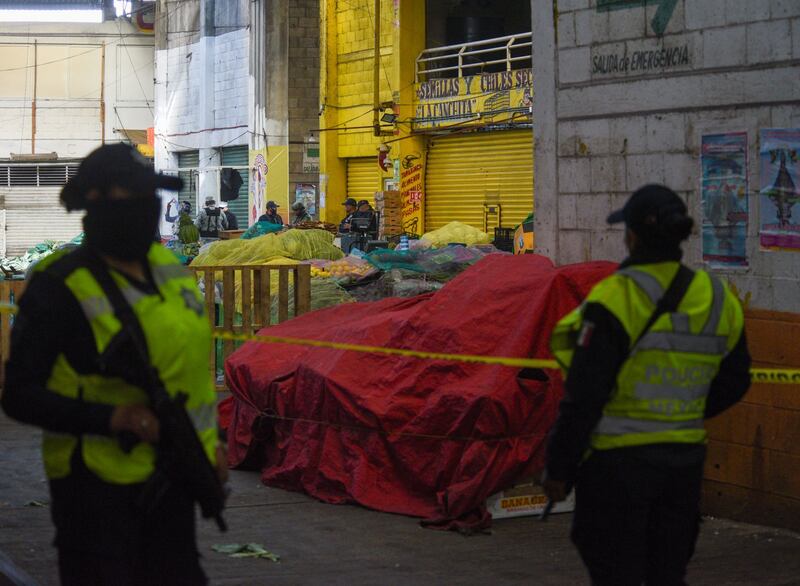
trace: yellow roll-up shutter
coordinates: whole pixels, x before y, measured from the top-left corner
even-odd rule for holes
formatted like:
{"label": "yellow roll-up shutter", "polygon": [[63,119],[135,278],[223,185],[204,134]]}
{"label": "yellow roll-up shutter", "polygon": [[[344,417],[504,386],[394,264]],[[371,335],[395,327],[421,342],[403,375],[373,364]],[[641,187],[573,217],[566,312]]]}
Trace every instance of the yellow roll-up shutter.
{"label": "yellow roll-up shutter", "polygon": [[377,162],[377,157],[368,157],[366,158],[353,158],[347,159],[347,197],[356,199],[358,201],[366,198],[374,208],[374,194],[382,189],[382,174]]}
{"label": "yellow roll-up shutter", "polygon": [[[513,228],[524,220],[533,210],[533,133],[529,130],[461,134],[431,138],[428,152],[425,187],[425,231],[437,229],[452,221],[459,221],[484,230],[484,204],[501,204],[501,215],[500,224],[504,227]],[[496,217],[492,217],[489,222],[490,228],[497,225]]]}

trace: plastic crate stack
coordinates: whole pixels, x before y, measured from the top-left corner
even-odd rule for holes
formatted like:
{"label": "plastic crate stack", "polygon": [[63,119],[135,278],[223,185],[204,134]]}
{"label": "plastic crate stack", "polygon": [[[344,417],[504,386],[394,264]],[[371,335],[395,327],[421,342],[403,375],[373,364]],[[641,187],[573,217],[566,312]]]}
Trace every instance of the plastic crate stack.
{"label": "plastic crate stack", "polygon": [[514,229],[498,227],[495,230],[495,236],[492,244],[499,250],[509,252],[513,252],[514,246]]}

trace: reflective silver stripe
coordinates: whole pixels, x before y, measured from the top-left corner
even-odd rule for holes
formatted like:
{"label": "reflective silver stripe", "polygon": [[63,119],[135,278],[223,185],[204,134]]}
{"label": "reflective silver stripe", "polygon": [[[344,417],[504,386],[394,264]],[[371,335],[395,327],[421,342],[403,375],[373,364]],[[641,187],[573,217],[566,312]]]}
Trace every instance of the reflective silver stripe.
{"label": "reflective silver stripe", "polygon": [[191,275],[188,269],[182,265],[178,264],[168,264],[166,265],[156,265],[151,268],[154,280],[158,286],[162,285],[171,279],[184,278],[190,278]]}
{"label": "reflective silver stripe", "polygon": [[112,313],[113,309],[108,299],[104,297],[90,297],[81,301],[80,304],[87,319],[90,321],[102,315]]}
{"label": "reflective silver stripe", "polygon": [[619,435],[645,433],[652,433],[687,430],[696,430],[703,429],[704,425],[702,419],[696,419],[681,421],[666,421],[656,420],[634,419],[622,417],[617,417],[604,415],[593,432],[596,434],[605,435]]}
{"label": "reflective silver stripe", "polygon": [[725,290],[722,284],[716,277],[709,275],[712,287],[712,304],[708,319],[703,329],[702,333],[712,335],[716,333],[721,317],[724,301]]}
{"label": "reflective silver stripe", "polygon": [[663,332],[649,332],[637,343],[636,351],[647,350],[662,350],[714,355],[722,355],[726,354],[727,338],[718,336],[706,336],[683,333]]}
{"label": "reflective silver stripe", "polygon": [[187,412],[197,431],[202,431],[216,427],[216,408],[215,404],[211,403],[192,408],[187,409]]}
{"label": "reflective silver stripe", "polygon": [[658,280],[653,276],[645,272],[630,268],[621,270],[617,272],[632,279],[648,296],[654,305],[660,300],[664,293],[664,289]]}
{"label": "reflective silver stripe", "polygon": [[672,385],[668,384],[648,383],[639,382],[635,386],[635,395],[637,399],[648,400],[673,400],[690,401],[704,397],[708,394],[709,384],[704,384],[685,386]]}
{"label": "reflective silver stripe", "polygon": [[674,332],[679,333],[690,333],[690,328],[689,315],[682,313],[671,313],[671,319]]}
{"label": "reflective silver stripe", "polygon": [[147,296],[147,295],[140,290],[131,286],[127,286],[120,289],[120,290],[127,301],[131,306],[135,305],[138,301]]}

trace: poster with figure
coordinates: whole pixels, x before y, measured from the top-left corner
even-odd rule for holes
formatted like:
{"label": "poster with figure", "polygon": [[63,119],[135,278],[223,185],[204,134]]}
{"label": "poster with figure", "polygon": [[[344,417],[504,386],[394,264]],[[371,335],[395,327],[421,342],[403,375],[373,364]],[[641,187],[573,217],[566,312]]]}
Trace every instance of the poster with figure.
{"label": "poster with figure", "polygon": [[707,135],[702,136],[701,159],[701,194],[703,210],[702,231],[703,261],[711,268],[747,267],[746,241],[749,213],[748,203],[747,160],[747,132],[728,133]]}
{"label": "poster with figure", "polygon": [[800,206],[795,207],[800,201],[800,128],[796,129],[762,129],[760,135],[760,243],[762,248],[769,250],[779,250],[800,251]]}
{"label": "poster with figure", "polygon": [[316,217],[317,212],[316,207],[316,184],[296,184],[294,203],[300,202],[304,205],[308,214],[313,217]]}

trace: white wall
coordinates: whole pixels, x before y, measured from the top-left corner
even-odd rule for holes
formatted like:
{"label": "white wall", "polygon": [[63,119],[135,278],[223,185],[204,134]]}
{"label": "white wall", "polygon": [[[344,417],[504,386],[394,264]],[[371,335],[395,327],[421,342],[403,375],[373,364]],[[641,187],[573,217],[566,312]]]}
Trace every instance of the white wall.
{"label": "white wall", "polygon": [[[100,24],[75,24],[3,23],[0,28],[0,159],[8,158],[11,153],[31,153],[31,120],[35,70],[36,74],[36,152],[57,152],[60,158],[82,158],[101,143],[101,84],[105,90],[105,138],[108,143],[125,139],[120,128],[145,129],[153,125],[153,35],[140,32],[128,22],[120,21]],[[102,48],[105,43],[105,79],[103,84]],[[38,52],[37,67],[33,68],[34,52]]]}
{"label": "white wall", "polygon": [[[202,148],[209,145],[224,146],[248,144],[248,98],[250,91],[248,87],[249,47],[247,28],[212,37],[205,37],[194,43],[163,50],[156,51],[156,164],[161,168],[167,168],[174,163],[169,153]],[[211,71],[203,71],[206,62],[214,62]],[[212,117],[203,107],[203,97]]]}
{"label": "white wall", "polygon": [[[532,0],[535,95],[534,103],[536,236],[538,250],[562,264],[587,260],[619,260],[625,256],[620,229],[610,229],[604,221],[610,210],[620,207],[631,192],[647,182],[665,182],[685,198],[698,226],[702,219],[699,187],[701,134],[746,130],[749,144],[749,220],[747,250],[749,269],[717,272],[734,282],[742,292],[752,292],[752,306],[800,313],[800,253],[760,251],[758,242],[759,204],[756,194],[759,185],[758,138],[761,127],[800,127],[800,0],[678,0],[662,37],[653,31],[653,19],[662,2],[607,11],[598,10],[598,0],[558,0],[555,24],[552,0]],[[697,229],[685,246],[686,260],[696,268],[702,265],[700,233]],[[629,59],[627,68],[608,67],[610,55]],[[658,66],[659,54],[675,57],[667,66]],[[647,61],[653,51],[657,61]]]}

